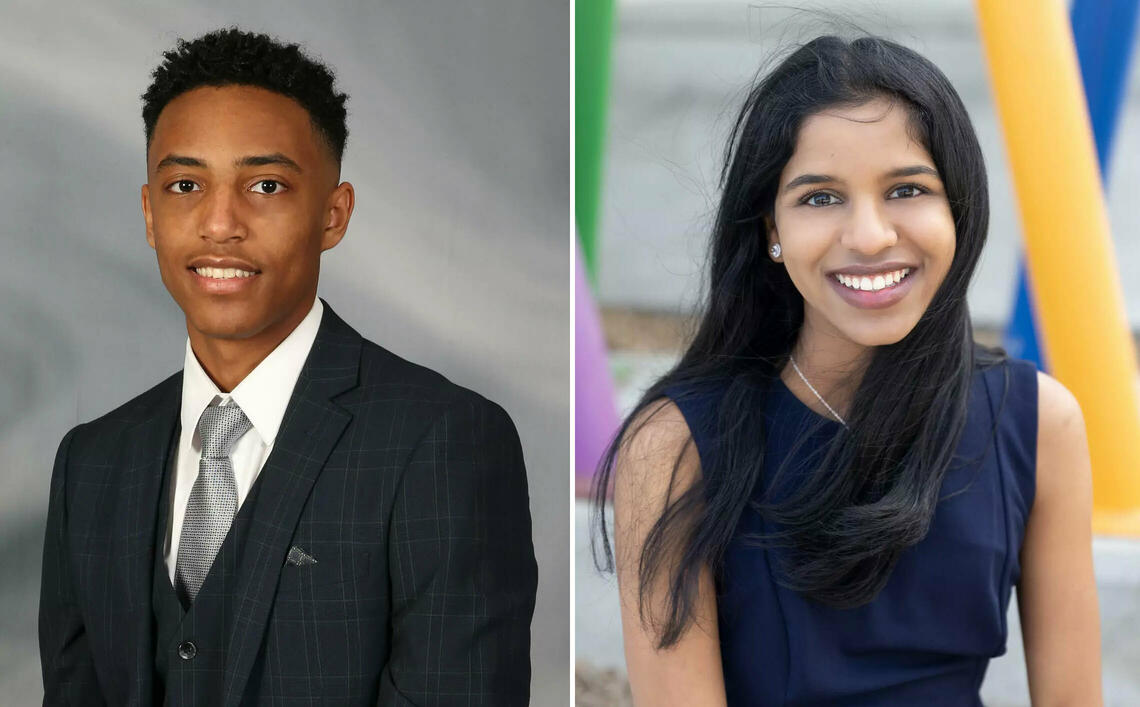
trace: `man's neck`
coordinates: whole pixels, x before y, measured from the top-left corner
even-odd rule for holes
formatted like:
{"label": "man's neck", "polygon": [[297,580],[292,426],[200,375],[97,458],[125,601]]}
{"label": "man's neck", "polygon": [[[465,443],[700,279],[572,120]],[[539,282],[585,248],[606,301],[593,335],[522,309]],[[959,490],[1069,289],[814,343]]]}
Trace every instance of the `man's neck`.
{"label": "man's neck", "polygon": [[188,325],[188,334],[193,352],[205,372],[221,392],[229,393],[295,330],[311,309],[310,307],[266,328],[254,336],[241,339],[212,337]]}

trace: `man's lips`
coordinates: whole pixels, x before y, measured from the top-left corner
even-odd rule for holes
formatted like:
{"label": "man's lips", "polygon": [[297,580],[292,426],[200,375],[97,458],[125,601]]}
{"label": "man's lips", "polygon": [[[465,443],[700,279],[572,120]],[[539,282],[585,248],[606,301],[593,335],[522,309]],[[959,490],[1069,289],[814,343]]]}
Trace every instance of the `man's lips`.
{"label": "man's lips", "polygon": [[187,270],[197,287],[207,294],[232,294],[249,289],[261,275],[261,270],[256,269],[247,262],[230,258],[195,259]]}
{"label": "man's lips", "polygon": [[261,271],[249,261],[243,259],[231,257],[203,256],[194,259],[189,262],[187,267],[191,269],[207,268],[224,269],[234,269],[257,273]]}

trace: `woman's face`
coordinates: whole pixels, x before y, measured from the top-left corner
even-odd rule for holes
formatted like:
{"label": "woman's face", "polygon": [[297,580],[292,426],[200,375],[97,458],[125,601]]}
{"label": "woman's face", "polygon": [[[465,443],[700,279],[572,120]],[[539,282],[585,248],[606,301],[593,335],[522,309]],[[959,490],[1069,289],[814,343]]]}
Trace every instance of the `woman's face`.
{"label": "woman's face", "polygon": [[829,108],[804,120],[794,153],[782,171],[772,220],[769,224],[769,245],[780,243],[780,260],[805,301],[804,330],[839,337],[866,347],[897,343],[913,329],[947,274],[955,252],[955,228],[943,185],[929,152],[908,133],[908,111],[900,104],[877,98],[861,105]]}

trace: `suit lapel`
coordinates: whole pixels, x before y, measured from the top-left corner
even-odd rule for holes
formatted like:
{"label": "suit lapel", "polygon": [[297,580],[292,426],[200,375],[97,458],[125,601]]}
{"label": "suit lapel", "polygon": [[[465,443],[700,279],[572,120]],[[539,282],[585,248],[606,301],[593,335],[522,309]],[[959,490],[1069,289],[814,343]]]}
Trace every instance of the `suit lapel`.
{"label": "suit lapel", "polygon": [[138,673],[133,683],[138,688],[137,705],[151,705],[153,696],[154,652],[152,594],[156,527],[160,490],[169,455],[174,444],[180,406],[182,376],[179,372],[158,387],[153,404],[139,408],[139,423],[131,432],[132,442],[125,448],[127,457],[123,466],[124,486],[127,509],[120,517],[126,524],[127,551],[126,574],[136,669]]}
{"label": "suit lapel", "polygon": [[357,385],[362,338],[322,300],[324,311],[318,333],[289,402],[271,453],[259,475],[259,498],[251,520],[245,555],[245,566],[239,569],[234,618],[228,641],[224,694],[226,707],[234,707],[240,703],[255,660],[260,650],[277,586],[302,509],[323,466],[351,419],[350,414],[331,399]]}

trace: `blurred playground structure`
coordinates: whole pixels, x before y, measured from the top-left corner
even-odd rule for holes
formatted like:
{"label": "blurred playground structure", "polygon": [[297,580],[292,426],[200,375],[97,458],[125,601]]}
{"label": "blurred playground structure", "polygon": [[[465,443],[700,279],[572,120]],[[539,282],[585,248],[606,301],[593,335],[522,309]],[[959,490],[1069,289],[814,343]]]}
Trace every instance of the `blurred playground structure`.
{"label": "blurred playground structure", "polygon": [[[770,54],[823,32],[880,34],[913,47],[941,66],[964,98],[986,153],[992,204],[990,239],[969,298],[979,336],[1039,365],[1063,382],[1079,400],[1086,418],[1094,472],[1094,551],[1101,608],[1107,704],[1140,704],[1140,473],[1140,422],[1135,335],[1140,329],[1140,278],[1126,276],[1140,270],[1140,218],[1132,196],[1140,186],[1140,162],[1123,158],[1140,150],[1140,86],[1131,71],[1138,0],[1048,0],[1033,3],[957,0],[942,3],[828,2],[794,10],[774,5],[650,0],[578,0],[576,12],[576,217],[580,244],[576,299],[576,471],[579,490],[584,489],[620,415],[677,357],[699,293],[705,240],[716,198],[717,159],[741,93]],[[584,500],[579,500],[576,521],[577,658],[586,681],[594,668],[624,670],[615,586],[592,570]],[[1016,604],[1010,607],[1008,655],[992,663],[982,693],[989,705],[1028,705]]]}

